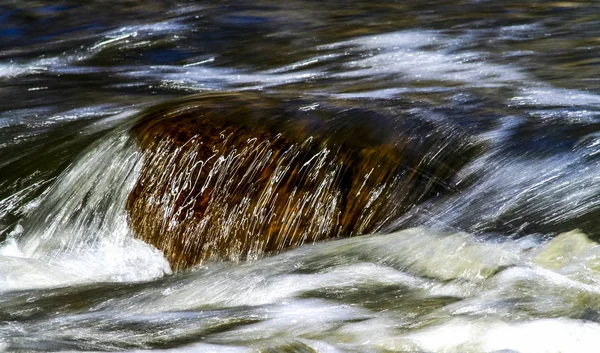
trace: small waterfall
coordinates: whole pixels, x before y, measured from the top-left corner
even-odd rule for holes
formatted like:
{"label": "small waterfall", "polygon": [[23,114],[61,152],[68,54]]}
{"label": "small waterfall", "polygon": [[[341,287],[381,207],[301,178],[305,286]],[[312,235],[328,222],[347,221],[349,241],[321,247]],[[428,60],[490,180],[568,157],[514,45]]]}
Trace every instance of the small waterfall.
{"label": "small waterfall", "polygon": [[68,275],[68,281],[87,280],[93,279],[100,280],[132,281],[153,278],[170,272],[169,267],[159,251],[134,238],[128,227],[125,203],[128,195],[137,179],[142,161],[142,155],[124,128],[120,128],[95,144],[82,154],[78,161],[65,171],[49,190],[43,195],[39,206],[31,216],[23,222],[23,233],[13,245],[13,253],[29,262],[34,262],[62,270]]}

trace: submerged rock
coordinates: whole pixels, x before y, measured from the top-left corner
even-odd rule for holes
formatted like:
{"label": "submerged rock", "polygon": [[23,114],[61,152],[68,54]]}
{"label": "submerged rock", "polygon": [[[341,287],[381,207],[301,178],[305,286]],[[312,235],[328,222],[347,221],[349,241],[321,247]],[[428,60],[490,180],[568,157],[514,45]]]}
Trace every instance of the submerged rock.
{"label": "submerged rock", "polygon": [[138,181],[128,198],[127,209],[130,225],[136,236],[162,250],[175,272],[208,259],[244,260],[266,253],[330,238],[351,236],[380,231],[415,205],[438,193],[451,190],[449,180],[468,158],[470,146],[455,128],[410,116],[392,107],[367,107],[364,101],[358,109],[356,102],[323,100],[318,102],[247,93],[221,93],[201,95],[162,105],[144,113],[131,130],[144,153],[144,161]]}
{"label": "submerged rock", "polygon": [[573,263],[576,259],[590,256],[590,251],[594,249],[598,244],[588,238],[586,234],[577,229],[569,232],[562,233],[546,243],[544,246],[537,250],[532,259],[533,263],[548,269],[559,269]]}

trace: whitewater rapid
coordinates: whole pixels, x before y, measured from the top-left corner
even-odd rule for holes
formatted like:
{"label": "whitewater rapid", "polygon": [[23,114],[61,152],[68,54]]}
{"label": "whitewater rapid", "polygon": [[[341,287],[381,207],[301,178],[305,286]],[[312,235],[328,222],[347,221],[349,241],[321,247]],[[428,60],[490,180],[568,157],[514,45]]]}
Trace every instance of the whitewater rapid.
{"label": "whitewater rapid", "polygon": [[[94,1],[72,7],[44,6],[9,1],[0,19],[0,148],[0,345],[0,351],[253,352],[575,353],[596,351],[600,338],[600,249],[599,134],[600,98],[597,76],[598,32],[594,4],[574,2],[496,3],[475,1],[442,3],[372,3],[353,1],[349,7],[331,3],[296,2],[243,4],[156,4],[121,12]],[[453,195],[435,197],[414,209],[381,234],[335,240],[293,249],[247,262],[210,262],[174,276],[161,252],[134,238],[126,220],[125,201],[138,176],[144,156],[127,131],[137,114],[147,107],[197,92],[246,90],[310,98],[341,99],[358,106],[363,101],[464,132],[481,151],[453,180],[458,185]]]}

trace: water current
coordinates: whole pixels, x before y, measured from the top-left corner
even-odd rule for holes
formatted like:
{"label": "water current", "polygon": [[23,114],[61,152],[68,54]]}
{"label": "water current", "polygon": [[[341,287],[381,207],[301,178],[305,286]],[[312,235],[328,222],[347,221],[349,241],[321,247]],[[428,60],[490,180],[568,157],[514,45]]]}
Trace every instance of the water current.
{"label": "water current", "polygon": [[[336,1],[118,1],[59,2],[4,0],[0,5],[0,351],[324,352],[459,352],[582,353],[600,350],[600,124],[600,5],[592,1]],[[460,130],[480,152],[452,179],[453,191],[417,205],[384,232],[304,246],[248,262],[209,262],[174,275],[162,253],[132,236],[125,211],[126,200],[140,173],[142,154],[127,130],[138,113],[152,105],[203,91],[245,91],[298,96],[308,100],[326,97],[391,107],[400,113]]]}

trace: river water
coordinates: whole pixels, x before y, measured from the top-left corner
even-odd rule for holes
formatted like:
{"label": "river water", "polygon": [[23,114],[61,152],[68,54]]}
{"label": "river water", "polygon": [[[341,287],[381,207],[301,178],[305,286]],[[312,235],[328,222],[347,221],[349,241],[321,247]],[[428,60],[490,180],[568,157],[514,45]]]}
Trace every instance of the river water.
{"label": "river water", "polygon": [[[311,1],[189,1],[51,2],[7,0],[0,4],[0,325],[0,351],[349,352],[594,352],[600,344],[600,179],[600,7],[596,2],[508,1],[417,1],[413,2]],[[311,97],[327,97],[392,106],[404,114],[442,123],[461,132],[481,151],[453,178],[454,191],[418,205],[383,233],[306,246],[246,263],[211,263],[173,275],[161,252],[133,238],[126,222],[125,202],[140,170],[140,150],[125,131],[137,113],[154,104],[197,92],[247,90]]]}

